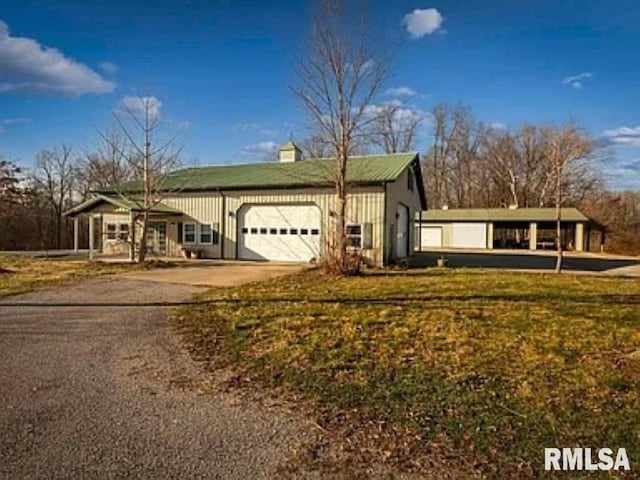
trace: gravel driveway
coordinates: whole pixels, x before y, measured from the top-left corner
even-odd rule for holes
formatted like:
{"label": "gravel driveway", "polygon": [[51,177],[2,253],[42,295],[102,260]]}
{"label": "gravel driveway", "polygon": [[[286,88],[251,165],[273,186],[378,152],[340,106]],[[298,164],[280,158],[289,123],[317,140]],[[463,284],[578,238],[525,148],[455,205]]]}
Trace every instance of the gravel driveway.
{"label": "gravel driveway", "polygon": [[[0,478],[222,478],[227,479],[272,478],[295,446],[308,437],[308,427],[288,415],[230,394],[212,391],[190,358],[181,350],[166,323],[166,310],[157,306],[103,306],[78,307],[24,306],[0,306]],[[71,303],[80,302],[99,304],[117,299],[127,303],[178,302],[199,291],[198,287],[111,277],[91,280],[80,285],[59,287],[1,300],[6,302]]]}

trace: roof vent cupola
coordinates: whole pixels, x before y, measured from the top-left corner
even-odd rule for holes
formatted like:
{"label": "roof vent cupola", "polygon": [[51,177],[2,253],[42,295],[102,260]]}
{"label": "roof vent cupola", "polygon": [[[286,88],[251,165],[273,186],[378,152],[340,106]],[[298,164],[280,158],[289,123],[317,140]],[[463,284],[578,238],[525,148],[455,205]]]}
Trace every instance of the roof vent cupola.
{"label": "roof vent cupola", "polygon": [[279,148],[278,152],[278,161],[284,163],[290,162],[294,162],[302,160],[302,152],[296,144],[290,141]]}

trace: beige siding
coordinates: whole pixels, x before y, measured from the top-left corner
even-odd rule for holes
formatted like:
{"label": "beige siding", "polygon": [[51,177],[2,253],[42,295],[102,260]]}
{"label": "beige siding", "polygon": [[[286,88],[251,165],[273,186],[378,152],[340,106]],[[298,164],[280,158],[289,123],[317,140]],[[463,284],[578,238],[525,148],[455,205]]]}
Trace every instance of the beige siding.
{"label": "beige siding", "polygon": [[417,214],[422,208],[420,201],[420,196],[415,177],[413,179],[413,192],[408,187],[408,170],[407,168],[395,182],[387,184],[386,212],[387,224],[387,229],[385,233],[387,239],[387,243],[385,255],[387,256],[387,263],[395,260],[396,224],[396,215],[399,203],[409,207],[409,215],[410,223],[408,231],[409,237],[409,252],[413,251],[415,243],[415,229],[413,224]]}
{"label": "beige siding", "polygon": [[[322,232],[324,245],[334,227],[331,212],[335,210],[335,192],[331,189],[264,190],[229,192],[186,192],[164,199],[163,203],[185,214],[181,216],[152,217],[154,221],[167,221],[167,255],[172,256],[181,256],[181,247],[178,243],[178,222],[210,223],[219,225],[220,245],[197,245],[207,258],[222,258],[233,259],[237,257],[237,236],[238,230],[237,219],[243,205],[260,204],[281,204],[304,203],[317,205],[321,209],[323,219]],[[382,265],[383,261],[382,255],[384,214],[384,193],[383,186],[354,188],[347,198],[347,223],[372,223],[372,248],[364,250],[363,254],[375,265]],[[125,242],[103,242],[105,253],[126,253],[128,249]],[[129,222],[129,214],[103,214],[102,231],[106,231],[106,222]],[[137,238],[140,239],[140,232],[136,232]]]}
{"label": "beige siding", "polygon": [[199,245],[199,238],[196,238],[196,247],[203,252],[204,257],[209,258],[221,258],[221,250],[222,236],[220,233],[221,228],[222,206],[222,202],[221,195],[216,192],[186,192],[173,197],[164,199],[163,203],[171,207],[184,213],[184,215],[179,217],[170,217],[167,227],[167,231],[168,243],[167,247],[168,255],[173,256],[181,256],[181,245],[178,244],[178,222],[193,222],[197,224],[196,231],[201,223],[217,224],[220,240],[219,245]]}
{"label": "beige siding", "polygon": [[[317,205],[322,213],[323,224],[322,229],[323,238],[322,244],[326,245],[329,232],[333,231],[332,218],[329,213],[335,210],[335,194],[332,189],[303,189],[299,190],[225,192],[226,202],[226,207],[229,213],[225,227],[224,258],[236,258],[238,224],[237,219],[242,205],[261,204],[270,204],[305,203]],[[372,248],[362,252],[373,264],[382,265],[382,245],[384,193],[381,187],[374,187],[353,189],[347,199],[347,223],[372,223]]]}

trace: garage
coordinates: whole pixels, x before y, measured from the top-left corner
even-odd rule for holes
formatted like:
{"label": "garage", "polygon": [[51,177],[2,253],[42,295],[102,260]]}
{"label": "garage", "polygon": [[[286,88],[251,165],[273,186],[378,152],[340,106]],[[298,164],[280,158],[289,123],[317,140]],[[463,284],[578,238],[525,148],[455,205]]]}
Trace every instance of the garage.
{"label": "garage", "polygon": [[422,226],[420,233],[420,244],[421,248],[439,248],[443,246],[442,239],[442,227],[436,226]]}
{"label": "garage", "polygon": [[487,230],[486,223],[453,223],[451,230],[452,237],[451,246],[455,248],[487,248]]}
{"label": "garage", "polygon": [[307,262],[320,256],[321,226],[321,211],[316,205],[302,204],[286,204],[284,205],[247,205],[241,208],[238,217],[238,255],[239,259],[301,262]]}

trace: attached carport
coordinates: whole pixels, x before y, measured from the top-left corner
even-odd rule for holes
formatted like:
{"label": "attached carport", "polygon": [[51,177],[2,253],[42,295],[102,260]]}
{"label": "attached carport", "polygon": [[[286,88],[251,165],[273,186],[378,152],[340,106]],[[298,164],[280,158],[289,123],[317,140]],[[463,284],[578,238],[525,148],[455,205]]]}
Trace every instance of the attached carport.
{"label": "attached carport", "polygon": [[[416,251],[447,248],[456,249],[547,250],[556,249],[556,208],[495,208],[493,209],[453,209],[431,210],[421,212],[416,220]],[[580,252],[585,251],[604,251],[605,228],[575,208],[561,208],[561,243],[564,250]]]}

